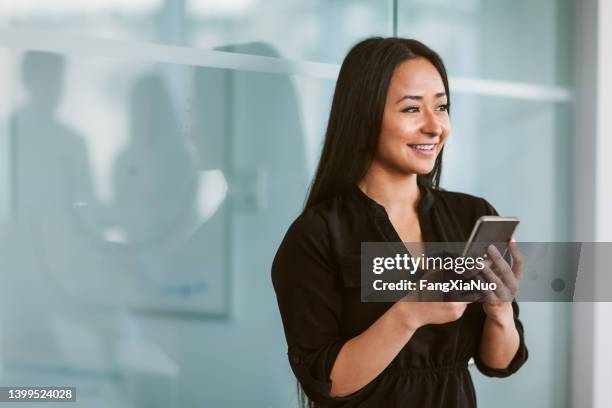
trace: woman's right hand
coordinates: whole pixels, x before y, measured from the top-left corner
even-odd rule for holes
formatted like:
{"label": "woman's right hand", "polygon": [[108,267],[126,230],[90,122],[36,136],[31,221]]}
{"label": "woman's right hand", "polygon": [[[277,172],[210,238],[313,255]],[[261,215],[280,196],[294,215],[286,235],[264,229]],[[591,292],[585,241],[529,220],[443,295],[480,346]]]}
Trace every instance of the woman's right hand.
{"label": "woman's right hand", "polygon": [[[478,300],[478,294],[464,294],[454,296],[454,299],[460,301],[441,301],[446,298],[445,293],[435,290],[423,290],[417,289],[410,292],[396,303],[400,311],[401,318],[410,329],[415,330],[423,326],[430,324],[444,324],[458,320],[464,313],[468,305],[474,301]],[[420,278],[429,282],[444,282],[444,275],[443,271],[437,270],[429,270],[424,272],[424,275]]]}

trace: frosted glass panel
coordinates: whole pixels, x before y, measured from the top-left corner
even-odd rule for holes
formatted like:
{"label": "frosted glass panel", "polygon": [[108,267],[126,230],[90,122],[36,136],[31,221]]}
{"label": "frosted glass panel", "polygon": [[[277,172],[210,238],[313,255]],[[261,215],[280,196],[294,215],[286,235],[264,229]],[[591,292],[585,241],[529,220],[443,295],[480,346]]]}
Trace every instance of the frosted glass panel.
{"label": "frosted glass panel", "polygon": [[516,240],[531,241],[562,241],[571,239],[573,185],[571,175],[573,171],[572,158],[572,136],[566,107],[549,103],[454,94],[452,118],[453,131],[446,147],[442,183],[446,188],[486,197],[501,214],[519,216],[522,222],[517,231]]}
{"label": "frosted glass panel", "polygon": [[[466,192],[484,197],[493,204],[501,215],[515,215],[522,219],[515,236],[518,241],[564,241],[571,240],[573,210],[571,204],[574,192],[572,181],[572,136],[568,122],[570,118],[565,107],[549,103],[517,101],[500,98],[454,95],[452,119],[453,131],[446,147],[442,185],[449,190]],[[569,406],[568,392],[570,347],[571,305],[558,303],[521,303],[521,314],[530,356],[527,363],[518,373],[502,381],[486,378],[476,370],[472,372],[480,405],[504,408],[523,405],[554,408]],[[526,270],[524,280],[535,279],[534,271]]]}
{"label": "frosted glass panel", "polygon": [[[155,407],[204,406],[243,407],[255,400],[266,406],[284,407],[296,398],[294,384],[284,351],[286,346],[268,271],[285,228],[300,210],[318,150],[334,82],[290,76],[161,64],[146,64],[99,58],[78,58],[39,52],[3,52],[0,57],[3,84],[12,91],[5,96],[1,118],[2,176],[6,210],[0,222],[2,327],[0,383],[7,384],[70,384],[78,387],[78,406]],[[235,382],[245,384],[239,392],[227,392]],[[258,49],[273,50],[270,45],[257,44]]]}
{"label": "frosted glass panel", "polygon": [[572,53],[571,40],[571,29],[573,22],[573,2],[569,0],[512,1],[500,0],[438,0],[434,1],[418,0],[400,0],[398,10],[398,35],[417,38],[437,50],[445,60],[452,75],[527,82],[548,85],[568,85],[571,80]]}
{"label": "frosted glass panel", "polygon": [[230,43],[246,43],[262,41],[271,44],[286,58],[339,63],[350,46],[359,39],[372,35],[392,35],[392,10],[390,1],[372,2],[363,0],[350,2],[319,0],[306,2],[298,0],[238,0],[228,1],[190,0],[132,0],[128,1],[64,0],[57,2],[44,2],[28,0],[12,0],[0,2],[0,25],[5,27],[40,28],[72,33],[78,36],[84,34],[112,39],[154,42],[164,44],[210,49]]}

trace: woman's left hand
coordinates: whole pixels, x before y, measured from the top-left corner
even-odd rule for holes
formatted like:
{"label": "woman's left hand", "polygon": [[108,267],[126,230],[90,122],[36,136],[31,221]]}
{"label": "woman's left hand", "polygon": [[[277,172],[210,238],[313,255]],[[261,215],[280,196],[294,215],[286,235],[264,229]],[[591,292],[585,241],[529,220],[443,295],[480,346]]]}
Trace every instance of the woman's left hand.
{"label": "woman's left hand", "polygon": [[497,315],[504,314],[512,310],[511,303],[517,294],[523,275],[523,256],[518,249],[515,241],[511,240],[508,244],[508,248],[513,259],[512,266],[509,265],[494,245],[490,245],[487,249],[487,253],[492,263],[495,267],[496,272],[492,271],[490,261],[482,270],[481,275],[487,282],[496,284],[496,289],[486,292],[486,301],[483,302],[483,308],[487,316],[496,317]]}

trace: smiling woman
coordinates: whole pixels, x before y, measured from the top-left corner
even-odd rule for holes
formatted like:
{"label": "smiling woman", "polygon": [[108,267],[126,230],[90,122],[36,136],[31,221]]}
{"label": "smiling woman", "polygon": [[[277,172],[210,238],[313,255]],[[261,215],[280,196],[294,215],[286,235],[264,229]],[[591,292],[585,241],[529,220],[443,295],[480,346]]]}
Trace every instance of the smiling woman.
{"label": "smiling woman", "polygon": [[[399,38],[370,38],[355,45],[343,62],[337,82],[320,162],[304,210],[287,231],[272,265],[272,278],[285,331],[291,367],[308,398],[310,406],[349,407],[476,407],[476,393],[466,364],[471,357],[486,376],[504,377],[516,372],[528,357],[516,302],[481,303],[427,302],[363,303],[360,294],[359,265],[361,242],[465,242],[475,222],[481,215],[496,215],[495,210],[485,199],[439,189],[443,147],[451,130],[449,118],[450,96],[444,63],[436,53],[418,41]],[[517,285],[522,273],[521,257],[514,245],[509,244],[514,261],[512,270],[502,257],[496,257],[495,266],[502,271],[510,284]]]}
{"label": "smiling woman", "polygon": [[450,131],[450,123],[448,115],[448,97],[442,77],[434,65],[425,57],[418,57],[403,62],[397,66],[390,81],[383,118],[378,149],[375,154],[376,158],[370,170],[374,170],[378,164],[389,166],[386,170],[393,172],[420,174],[428,174],[434,167],[436,157],[441,151]]}
{"label": "smiling woman", "polygon": [[[307,207],[329,198],[348,184],[359,182],[365,175],[377,151],[377,145],[396,135],[404,133],[405,129],[415,130],[422,119],[424,103],[431,102],[432,96],[424,94],[426,90],[433,95],[439,105],[437,116],[447,116],[445,138],[450,130],[448,115],[450,108],[450,91],[445,67],[440,57],[430,48],[415,40],[399,39],[392,41],[373,38],[365,40],[353,47],[343,62],[337,81],[321,157],[306,205]],[[435,149],[433,168],[419,174],[418,178],[424,183],[437,189],[441,172],[443,143]],[[432,145],[431,138],[425,137],[404,141],[403,145],[425,141]],[[396,152],[391,154],[383,149],[381,157],[395,157]],[[411,78],[411,71],[415,71],[421,78]],[[420,71],[421,67],[427,67],[424,73]],[[349,139],[340,135],[351,135]],[[426,84],[435,88],[425,88]],[[428,81],[421,84],[420,79]],[[429,100],[423,100],[427,95]]]}

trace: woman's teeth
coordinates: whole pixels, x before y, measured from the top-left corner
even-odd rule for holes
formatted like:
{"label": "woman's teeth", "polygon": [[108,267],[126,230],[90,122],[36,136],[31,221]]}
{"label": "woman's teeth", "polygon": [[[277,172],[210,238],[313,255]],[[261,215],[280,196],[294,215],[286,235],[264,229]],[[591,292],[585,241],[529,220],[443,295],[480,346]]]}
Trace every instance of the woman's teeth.
{"label": "woman's teeth", "polygon": [[433,149],[435,145],[433,144],[414,144],[409,146],[419,150],[431,150]]}

